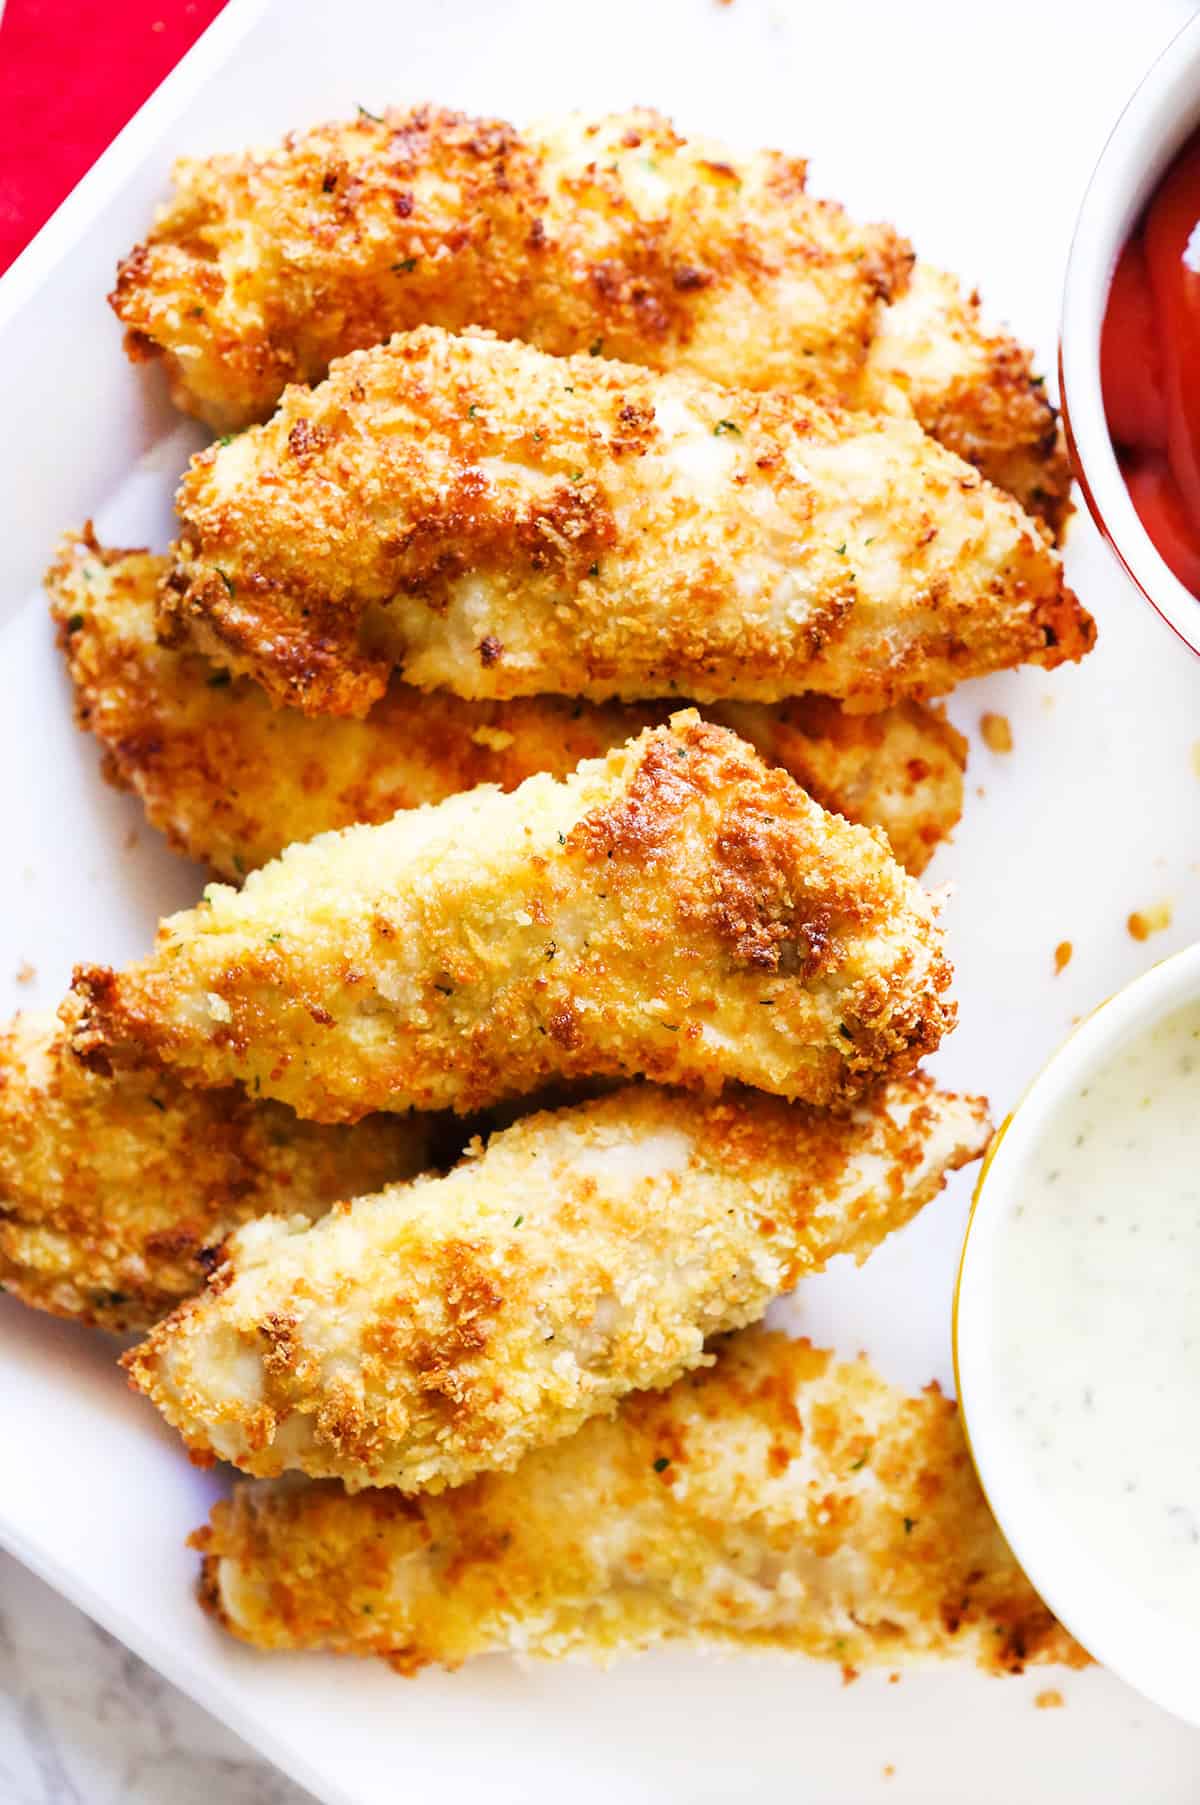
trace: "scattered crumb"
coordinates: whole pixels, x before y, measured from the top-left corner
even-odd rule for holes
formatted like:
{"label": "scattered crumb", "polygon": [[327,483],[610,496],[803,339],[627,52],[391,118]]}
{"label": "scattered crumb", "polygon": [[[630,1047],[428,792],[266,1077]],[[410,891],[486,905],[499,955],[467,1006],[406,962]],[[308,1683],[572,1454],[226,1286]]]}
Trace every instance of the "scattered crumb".
{"label": "scattered crumb", "polygon": [[843,1686],[848,1686],[856,1682],[860,1676],[858,1670],[849,1664],[844,1663],[841,1670]]}
{"label": "scattered crumb", "polygon": [[1052,711],[1055,705],[1055,698],[1052,693],[1048,692],[1043,694],[1041,700],[1043,709],[1047,712]]}
{"label": "scattered crumb", "polygon": [[1034,1699],[1035,1707],[1041,1710],[1062,1708],[1065,1703],[1064,1695],[1061,1691],[1055,1688],[1039,1691]]}
{"label": "scattered crumb", "polygon": [[515,735],[510,731],[485,725],[481,725],[474,730],[471,735],[472,742],[486,748],[499,752],[507,750],[513,743]]}
{"label": "scattered crumb", "polygon": [[885,1779],[889,1779],[894,1777],[896,1770],[893,1763],[886,1763],[882,1770],[882,1774]]}
{"label": "scattered crumb", "polygon": [[1191,753],[1191,761],[1194,774],[1200,777],[1200,740],[1193,742]]}
{"label": "scattered crumb", "polygon": [[902,1676],[900,1672],[896,1671],[888,1674],[888,1684],[893,1685],[899,1684]]}
{"label": "scattered crumb", "polygon": [[1172,918],[1172,910],[1170,902],[1160,902],[1145,910],[1138,910],[1131,913],[1127,919],[1127,931],[1136,941],[1143,942],[1152,934],[1163,930],[1170,926]]}
{"label": "scattered crumb", "polygon": [[1006,716],[994,713],[985,713],[981,718],[980,727],[984,742],[994,754],[1007,754],[1013,750],[1013,738],[1010,723]]}
{"label": "scattered crumb", "polygon": [[1054,954],[1054,963],[1055,975],[1059,975],[1070,962],[1073,954],[1073,945],[1069,940],[1063,940],[1056,946]]}
{"label": "scattered crumb", "polygon": [[979,799],[984,799],[986,792],[985,788],[981,785],[976,786],[976,794]]}
{"label": "scattered crumb", "polygon": [[22,961],[16,972],[16,980],[18,984],[27,985],[32,984],[37,975],[35,967],[27,961]]}
{"label": "scattered crumb", "polygon": [[139,842],[139,836],[136,828],[131,827],[125,834],[123,843],[125,851],[131,851],[135,849]]}

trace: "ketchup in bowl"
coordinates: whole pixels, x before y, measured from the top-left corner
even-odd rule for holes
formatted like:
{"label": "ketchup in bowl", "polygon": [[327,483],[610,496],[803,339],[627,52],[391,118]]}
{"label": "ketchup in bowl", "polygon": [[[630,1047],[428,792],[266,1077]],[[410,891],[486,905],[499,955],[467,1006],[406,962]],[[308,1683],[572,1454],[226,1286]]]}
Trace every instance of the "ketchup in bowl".
{"label": "ketchup in bowl", "polygon": [[1175,159],[1122,252],[1111,285],[1101,339],[1101,376],[1107,421],[1131,497],[1148,535],[1178,579],[1200,598],[1200,137],[1197,133]]}

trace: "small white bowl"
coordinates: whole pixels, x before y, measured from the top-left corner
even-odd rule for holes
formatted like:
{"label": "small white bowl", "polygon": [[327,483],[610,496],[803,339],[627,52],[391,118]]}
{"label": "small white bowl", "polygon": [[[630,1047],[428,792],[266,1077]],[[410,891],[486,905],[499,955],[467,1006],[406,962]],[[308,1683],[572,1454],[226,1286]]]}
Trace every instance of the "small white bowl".
{"label": "small white bowl", "polygon": [[[1200,998],[1200,944],[1161,962],[1096,1010],[1059,1049],[997,1133],[980,1174],[965,1237],[954,1300],[953,1330],[955,1374],[962,1418],[974,1463],[990,1506],[1015,1555],[1040,1595],[1077,1640],[1096,1658],[1153,1701],[1191,1723],[1200,1725],[1200,1628],[1174,1624],[1142,1604],[1078,1540],[1070,1525],[1038,1486],[1004,1404],[994,1358],[996,1257],[1044,1132],[1066,1101],[1075,1097],[1089,1075],[1155,1021]],[[1041,1324],[1031,1318],[1028,1334],[1037,1337]]]}
{"label": "small white bowl", "polygon": [[1122,113],[1105,146],[1082,203],[1067,267],[1060,331],[1059,376],[1063,414],[1077,478],[1092,515],[1135,585],[1193,652],[1200,652],[1200,601],[1172,573],[1139,520],[1116,459],[1105,416],[1100,375],[1100,336],[1112,274],[1122,247],[1174,155],[1200,124],[1200,20],[1198,16],[1181,30],[1151,68]]}

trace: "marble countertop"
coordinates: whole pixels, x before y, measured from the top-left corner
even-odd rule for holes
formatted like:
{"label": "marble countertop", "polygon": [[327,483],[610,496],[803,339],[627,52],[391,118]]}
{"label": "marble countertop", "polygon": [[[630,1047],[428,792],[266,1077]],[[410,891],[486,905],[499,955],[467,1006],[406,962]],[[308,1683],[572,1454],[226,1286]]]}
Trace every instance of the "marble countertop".
{"label": "marble countertop", "polygon": [[311,1799],[230,1732],[12,1558],[0,1552],[0,1800],[5,1805],[314,1805]]}

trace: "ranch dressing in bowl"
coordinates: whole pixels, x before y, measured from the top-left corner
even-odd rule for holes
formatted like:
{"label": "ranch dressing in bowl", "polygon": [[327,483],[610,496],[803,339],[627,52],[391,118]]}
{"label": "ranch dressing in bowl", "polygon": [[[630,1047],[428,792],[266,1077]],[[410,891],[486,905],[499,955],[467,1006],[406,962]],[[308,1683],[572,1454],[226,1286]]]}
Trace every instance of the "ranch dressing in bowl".
{"label": "ranch dressing in bowl", "polygon": [[997,1402],[1037,1485],[1087,1546],[1149,1606],[1200,1621],[1200,1002],[1192,1002],[1153,1023],[1115,1050],[1067,1093],[1036,1147],[995,1257],[994,1306]]}
{"label": "ranch dressing in bowl", "polygon": [[1050,1608],[1091,1654],[1157,1702],[1200,1727],[1200,944],[1156,965],[1087,1018],[1035,1078],[994,1141],[981,1174],[964,1244],[954,1307],[955,1372],[965,1431],[985,1494],[1013,1552]]}

